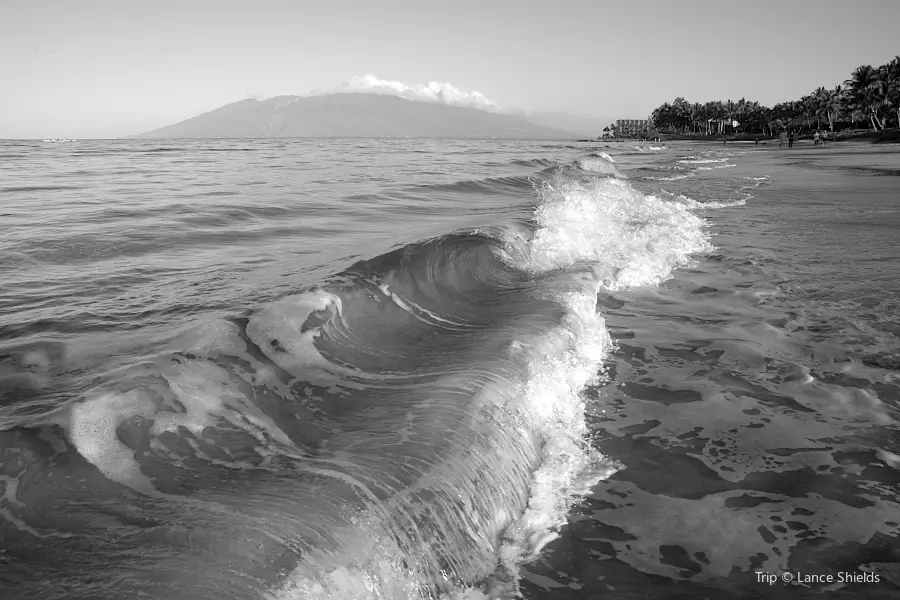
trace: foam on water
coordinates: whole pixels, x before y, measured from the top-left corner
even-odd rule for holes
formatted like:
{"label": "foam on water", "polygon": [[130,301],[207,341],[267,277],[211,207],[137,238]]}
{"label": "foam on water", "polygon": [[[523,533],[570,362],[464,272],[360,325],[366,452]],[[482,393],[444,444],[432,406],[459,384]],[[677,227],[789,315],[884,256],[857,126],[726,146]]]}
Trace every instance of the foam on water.
{"label": "foam on water", "polygon": [[[722,164],[716,164],[712,166],[704,166],[696,167],[696,171],[707,171],[715,169],[731,168],[736,166],[736,164],[726,162]],[[715,162],[720,162],[718,161],[712,161]]]}
{"label": "foam on water", "polygon": [[[791,569],[788,559],[794,546],[809,533],[835,542],[863,544],[874,536],[900,533],[896,520],[896,504],[851,507],[842,502],[817,496],[799,498],[773,494],[750,494],[740,491],[729,491],[709,494],[699,499],[674,498],[648,493],[631,483],[617,483],[595,496],[617,508],[604,514],[604,523],[627,531],[628,541],[611,541],[621,559],[648,573],[679,579],[684,575],[678,566],[650,559],[658,554],[658,548],[670,545],[682,546],[691,554],[702,552],[709,558],[703,569],[710,575],[723,578],[733,574],[734,569],[751,572],[761,568],[754,560],[761,556],[770,557],[764,569],[787,571]],[[756,514],[736,514],[733,503],[749,498],[760,502]],[[790,529],[773,526],[774,521],[787,521],[793,525]],[[770,536],[768,542],[759,535],[760,530]],[[789,502],[791,510],[784,507]]]}
{"label": "foam on water", "polygon": [[702,173],[719,169],[734,168],[736,164],[728,162],[729,159],[741,153],[733,152],[722,153],[718,151],[707,151],[697,155],[689,155],[681,156],[672,163],[661,165],[657,165],[651,168],[645,168],[645,170],[657,170],[668,171],[685,169],[686,172],[668,175],[643,175],[641,179],[657,181],[671,182],[680,181],[696,176]]}
{"label": "foam on water", "polygon": [[320,333],[320,327],[308,325],[310,317],[326,320],[333,317],[340,319],[342,315],[341,300],[339,296],[320,290],[287,297],[272,303],[251,317],[246,328],[247,335],[263,352],[269,359],[287,372],[311,383],[357,388],[361,385],[353,380],[382,380],[384,376],[368,373],[351,367],[338,365],[322,356],[315,346],[315,339]]}
{"label": "foam on water", "polygon": [[[234,383],[229,372],[215,362],[190,360],[177,355],[155,368],[148,366],[131,368],[129,376],[141,384],[124,391],[104,391],[83,401],[75,403],[56,420],[68,430],[70,440],[80,454],[110,479],[149,496],[165,496],[141,470],[133,449],[120,441],[117,430],[128,422],[137,419],[146,425],[154,450],[178,460],[165,446],[156,442],[165,432],[176,434],[181,430],[189,431],[197,440],[204,440],[204,433],[225,423],[256,440],[255,451],[264,458],[276,455],[284,448],[294,448],[293,442],[272,419],[257,407]],[[233,352],[242,346],[237,327],[230,323],[213,323],[211,338],[208,333],[185,349],[207,358],[218,356],[222,352]],[[213,459],[195,447],[202,458],[229,468],[259,468],[265,466],[265,461],[254,466],[245,461]],[[316,355],[311,352],[298,352],[300,358]],[[265,379],[267,372],[262,369],[256,372]]]}
{"label": "foam on water", "polygon": [[727,162],[727,158],[700,158],[693,157],[680,160],[677,162],[684,164],[708,164],[723,163]]}
{"label": "foam on water", "polygon": [[[564,334],[574,337],[574,348],[561,356],[545,346],[533,361],[528,398],[538,400],[535,410],[543,409],[543,422],[551,425],[545,436],[544,462],[535,474],[528,511],[506,532],[507,543],[500,552],[508,566],[534,557],[564,522],[571,500],[614,471],[614,465],[607,463],[584,474],[593,461],[583,452],[586,429],[583,400],[573,401],[587,385],[596,381],[598,367],[612,348],[604,321],[596,312],[596,292],[658,283],[669,275],[673,269],[688,262],[691,254],[711,249],[703,221],[679,207],[639,193],[623,180],[607,177],[585,183],[562,179],[544,184],[535,217],[536,230],[526,242],[520,237],[509,238],[507,250],[515,264],[526,271],[543,272],[587,261],[591,268],[581,278],[595,283],[589,289],[567,294],[563,302],[568,311]],[[595,172],[616,175],[612,159],[603,156],[608,164],[594,166]],[[565,406],[567,418],[555,424],[548,409],[558,410]]]}
{"label": "foam on water", "polygon": [[669,276],[673,269],[685,263],[691,254],[711,249],[702,219],[692,214],[682,206],[640,193],[624,181],[612,178],[600,178],[585,182],[560,179],[545,183],[541,191],[542,201],[534,216],[539,227],[525,246],[513,249],[517,266],[524,269],[540,271],[564,267],[580,261],[589,261],[607,277],[603,284],[610,289],[641,285],[654,285]]}
{"label": "foam on water", "polygon": [[745,205],[747,200],[743,198],[737,200],[721,202],[719,201],[711,201],[699,202],[683,194],[678,194],[664,190],[659,190],[665,197],[690,209],[712,209],[738,207]]}
{"label": "foam on water", "polygon": [[679,181],[693,176],[695,172],[688,172],[688,173],[676,175],[668,176],[654,177],[656,176],[645,176],[646,179],[661,181]]}

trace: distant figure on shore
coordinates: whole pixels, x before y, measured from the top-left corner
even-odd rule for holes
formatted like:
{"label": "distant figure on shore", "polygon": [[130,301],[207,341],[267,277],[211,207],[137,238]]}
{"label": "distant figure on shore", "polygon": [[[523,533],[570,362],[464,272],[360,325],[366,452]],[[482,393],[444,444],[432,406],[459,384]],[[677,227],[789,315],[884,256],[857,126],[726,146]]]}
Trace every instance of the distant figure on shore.
{"label": "distant figure on shore", "polygon": [[823,146],[827,143],[828,134],[828,130],[824,130],[821,135],[821,139]]}
{"label": "distant figure on shore", "polygon": [[782,130],[779,135],[779,148],[780,150],[787,141],[787,132],[784,130]]}
{"label": "distant figure on shore", "polygon": [[814,133],[813,140],[814,138],[814,146],[816,146],[819,144],[820,140],[820,134],[818,130]]}
{"label": "distant figure on shore", "polygon": [[788,148],[792,148],[795,139],[795,135],[793,130],[791,130],[788,135]]}

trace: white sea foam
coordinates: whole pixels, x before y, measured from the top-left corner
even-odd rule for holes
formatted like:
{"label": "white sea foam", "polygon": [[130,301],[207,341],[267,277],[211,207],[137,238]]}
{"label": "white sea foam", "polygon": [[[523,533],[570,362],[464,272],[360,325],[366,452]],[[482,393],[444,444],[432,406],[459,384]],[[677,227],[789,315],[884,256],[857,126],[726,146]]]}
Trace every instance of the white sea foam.
{"label": "white sea foam", "polygon": [[286,297],[271,303],[251,317],[246,328],[247,335],[263,352],[273,362],[292,375],[318,385],[353,388],[363,387],[354,380],[372,380],[385,379],[382,375],[372,374],[350,367],[334,364],[320,354],[314,342],[321,332],[320,326],[307,326],[307,320],[314,314],[342,318],[342,305],[340,297],[322,290],[316,290]]}
{"label": "white sea foam", "polygon": [[713,201],[699,202],[689,197],[682,194],[676,194],[663,189],[659,191],[669,200],[679,203],[692,210],[699,209],[709,209],[728,208],[742,206],[746,205],[746,199],[741,199],[723,202],[717,201]]}
{"label": "white sea foam", "polygon": [[727,158],[690,158],[677,161],[683,164],[707,164],[722,163],[727,162]]}
{"label": "white sea foam", "polygon": [[590,384],[596,382],[598,367],[611,350],[612,344],[603,319],[596,313],[596,296],[600,283],[596,282],[587,290],[566,294],[560,298],[567,310],[561,329],[542,340],[532,348],[525,394],[528,411],[532,415],[542,442],[543,462],[534,474],[527,509],[504,533],[500,553],[502,562],[509,572],[515,572],[517,565],[536,556],[547,543],[556,537],[560,527],[566,523],[566,517],[572,502],[600,480],[617,471],[616,465],[593,450],[586,441],[585,403],[580,393]]}
{"label": "white sea foam", "polygon": [[569,506],[578,495],[617,470],[615,465],[601,457],[585,443],[586,425],[581,391],[596,379],[598,368],[613,346],[602,318],[596,311],[596,293],[603,287],[610,289],[655,284],[668,277],[673,269],[688,262],[691,254],[711,249],[703,221],[680,206],[638,193],[625,181],[605,178],[586,183],[560,180],[541,189],[541,203],[535,214],[537,229],[528,241],[520,236],[509,236],[509,259],[525,270],[545,272],[588,260],[594,267],[576,278],[579,289],[557,297],[568,310],[561,329],[537,346],[529,364],[530,376],[526,385],[526,399],[544,442],[542,464],[534,474],[528,510],[505,531],[501,557],[508,570],[515,573],[517,565],[534,557],[566,521]]}
{"label": "white sea foam", "polygon": [[134,451],[120,441],[117,435],[117,428],[127,419],[135,417],[152,418],[157,408],[151,399],[139,389],[123,393],[112,392],[72,405],[66,423],[70,440],[80,454],[111,480],[150,496],[161,495],[150,479],[143,474],[134,456]]}
{"label": "white sea foam", "polygon": [[[164,432],[176,433],[182,428],[190,432],[198,439],[202,439],[206,429],[227,421],[235,430],[242,430],[256,440],[255,451],[265,459],[295,445],[271,418],[258,408],[236,387],[225,369],[211,361],[182,359],[165,361],[152,370],[138,366],[132,367],[131,374],[137,381],[130,390],[101,392],[73,404],[63,413],[61,422],[78,452],[110,479],[146,495],[164,496],[141,470],[134,451],[120,440],[117,431],[125,422],[137,418],[147,424],[151,447],[159,453],[169,454],[168,449],[157,441]],[[208,356],[223,350],[232,351],[243,345],[234,324],[222,322],[209,329],[214,333],[194,340],[188,350]],[[225,462],[211,459],[196,448],[200,457],[230,468],[250,468],[249,462],[241,461]],[[259,376],[266,380],[268,374],[260,370]]]}
{"label": "white sea foam", "polygon": [[678,175],[657,177],[651,176],[646,176],[645,179],[649,179],[659,181],[676,181],[685,179],[690,177],[694,175],[694,171]]}
{"label": "white sea foam", "polygon": [[539,227],[524,248],[519,242],[511,247],[517,265],[527,270],[544,271],[567,266],[586,260],[601,266],[610,278],[606,283],[610,289],[640,285],[654,285],[669,275],[673,269],[685,263],[691,254],[710,249],[703,220],[690,213],[684,206],[642,194],[623,180],[604,178],[587,183],[561,179],[544,185],[542,191],[542,201],[534,216]]}
{"label": "white sea foam", "polygon": [[716,164],[712,166],[701,166],[696,168],[697,171],[706,171],[716,169],[727,168],[731,168],[736,166],[736,164],[728,163],[724,163],[722,164]]}

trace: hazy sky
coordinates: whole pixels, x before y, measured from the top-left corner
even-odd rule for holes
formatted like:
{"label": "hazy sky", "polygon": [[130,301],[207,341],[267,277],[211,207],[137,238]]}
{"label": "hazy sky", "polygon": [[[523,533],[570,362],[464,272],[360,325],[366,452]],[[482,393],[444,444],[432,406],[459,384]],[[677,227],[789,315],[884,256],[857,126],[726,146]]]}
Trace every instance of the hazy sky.
{"label": "hazy sky", "polygon": [[439,0],[251,0],[0,0],[0,137],[116,137],[160,127],[251,95],[262,97],[331,88],[363,73],[410,84],[447,81],[464,90],[476,90],[505,107],[552,110],[614,118],[643,118],[658,104],[681,94],[691,101],[747,97],[768,104],[797,98],[821,85],[835,86],[860,64],[880,65],[899,53],[900,0],[625,0]]}

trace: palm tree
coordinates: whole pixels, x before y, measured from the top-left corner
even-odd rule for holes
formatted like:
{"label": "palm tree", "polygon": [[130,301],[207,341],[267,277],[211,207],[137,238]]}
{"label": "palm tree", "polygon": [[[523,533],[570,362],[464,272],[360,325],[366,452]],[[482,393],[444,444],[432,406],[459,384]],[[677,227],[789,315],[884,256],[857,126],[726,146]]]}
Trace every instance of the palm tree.
{"label": "palm tree", "polygon": [[767,131],[770,137],[774,136],[774,128],[778,125],[774,115],[774,109],[762,106],[760,108],[760,116],[761,122]]}
{"label": "palm tree", "polygon": [[814,115],[815,117],[815,104],[816,104],[814,96],[811,94],[802,97],[800,101],[800,109],[806,120],[807,126],[808,129],[812,129],[811,120]]}
{"label": "palm tree", "polygon": [[651,115],[652,127],[665,131],[671,132],[672,118],[672,106],[666,102],[655,109]]}
{"label": "palm tree", "polygon": [[700,124],[702,121],[703,106],[699,103],[695,103],[691,105],[691,112],[692,130],[694,133],[698,132]]}
{"label": "palm tree", "polygon": [[672,103],[672,107],[674,126],[679,129],[684,133],[687,133],[689,129],[691,121],[691,105],[682,97],[677,97]]}
{"label": "palm tree", "polygon": [[894,109],[896,113],[898,127],[900,127],[900,55],[893,58],[890,62],[883,66],[886,107],[889,109]]}
{"label": "palm tree", "polygon": [[817,121],[817,129],[821,128],[821,119],[823,116],[827,118],[831,127],[832,124],[830,114],[830,91],[825,88],[820,86],[812,93],[814,108]]}
{"label": "palm tree", "polygon": [[714,106],[714,102],[706,102],[703,106],[703,111],[706,122],[706,135],[712,135],[712,123],[715,113]]}
{"label": "palm tree", "polygon": [[[730,125],[734,120],[735,103],[729,98],[724,105],[724,111],[727,118],[727,124]],[[722,133],[725,134],[725,128],[723,127]]]}
{"label": "palm tree", "polygon": [[736,130],[742,128],[746,130],[750,109],[746,98],[741,97],[735,105],[735,109],[734,120],[738,122]]}
{"label": "palm tree", "polygon": [[830,131],[834,132],[834,123],[838,118],[844,106],[845,100],[845,91],[842,85],[837,85],[833,90],[826,90],[827,96],[826,105]]}
{"label": "palm tree", "polygon": [[[858,121],[865,121],[868,115],[861,107],[859,104],[851,100],[850,104],[851,120],[852,127],[855,129],[856,128],[855,123]],[[869,124],[871,127],[871,120]]]}
{"label": "palm tree", "polygon": [[854,101],[868,116],[873,129],[883,129],[883,125],[878,118],[878,108],[883,102],[883,94],[882,81],[877,70],[870,65],[862,65],[855,70],[845,84],[849,89]]}
{"label": "palm tree", "polygon": [[739,126],[744,132],[749,133],[756,131],[761,132],[765,132],[768,118],[767,110],[756,101],[748,101],[742,98],[739,104],[737,120],[739,121]]}

